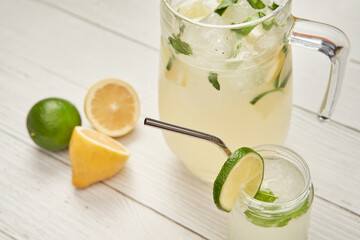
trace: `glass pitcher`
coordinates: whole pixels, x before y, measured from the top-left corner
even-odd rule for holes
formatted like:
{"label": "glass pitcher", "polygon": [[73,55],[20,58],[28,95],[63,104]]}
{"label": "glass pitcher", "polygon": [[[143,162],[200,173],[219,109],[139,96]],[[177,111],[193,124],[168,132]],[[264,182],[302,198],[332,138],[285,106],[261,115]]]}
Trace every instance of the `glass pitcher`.
{"label": "glass pitcher", "polygon": [[[255,146],[265,144],[283,144],[288,133],[292,108],[292,61],[291,44],[320,51],[329,57],[331,64],[330,80],[318,116],[322,119],[328,119],[331,115],[338,97],[343,78],[349,50],[349,42],[345,34],[337,28],[328,25],[294,17],[291,13],[291,0],[285,0],[275,3],[269,0],[226,0],[222,2],[215,0],[195,0],[191,1],[175,0],[161,0],[161,45],[159,79],[159,102],[160,120],[205,132],[220,137],[232,150],[242,146]],[[214,180],[226,157],[209,143],[171,133],[164,133],[167,144],[173,152],[191,172],[203,179]]]}

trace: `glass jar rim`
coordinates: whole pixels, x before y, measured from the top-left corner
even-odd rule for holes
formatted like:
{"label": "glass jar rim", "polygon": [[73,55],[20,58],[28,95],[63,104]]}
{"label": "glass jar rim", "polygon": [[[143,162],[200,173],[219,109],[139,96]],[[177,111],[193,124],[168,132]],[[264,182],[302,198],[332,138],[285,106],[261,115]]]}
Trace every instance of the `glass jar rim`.
{"label": "glass jar rim", "polygon": [[255,151],[268,150],[277,151],[277,152],[281,151],[285,153],[289,154],[301,165],[302,169],[298,169],[305,172],[305,178],[304,176],[305,185],[301,192],[300,192],[290,199],[286,201],[278,202],[274,203],[264,202],[256,199],[241,191],[241,195],[237,201],[241,201],[243,203],[248,207],[251,207],[252,211],[260,211],[264,213],[271,214],[280,214],[288,211],[292,209],[297,207],[306,201],[309,196],[311,190],[313,192],[313,188],[311,180],[310,171],[308,166],[304,159],[298,154],[292,150],[286,147],[278,145],[267,144],[265,145],[260,145],[253,148]]}
{"label": "glass jar rim", "polygon": [[269,14],[253,21],[243,23],[233,24],[222,25],[210,24],[198,22],[181,14],[175,9],[171,6],[168,0],[162,0],[162,1],[168,10],[172,12],[175,16],[187,22],[200,27],[210,28],[223,29],[235,29],[247,27],[257,25],[266,21],[278,15],[284,8],[290,4],[291,4],[292,0],[284,0],[284,2],[280,4],[279,5],[276,9]]}

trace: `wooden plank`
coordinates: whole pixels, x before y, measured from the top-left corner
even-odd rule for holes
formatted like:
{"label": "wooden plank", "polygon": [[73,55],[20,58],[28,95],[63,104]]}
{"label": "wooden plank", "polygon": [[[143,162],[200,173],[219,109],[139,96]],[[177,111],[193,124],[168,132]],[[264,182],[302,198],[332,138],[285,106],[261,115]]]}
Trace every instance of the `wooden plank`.
{"label": "wooden plank", "polygon": [[315,197],[312,208],[310,225],[309,234],[309,240],[337,240],[344,239],[355,240],[359,239],[360,235],[360,219],[359,217],[344,211],[325,201]]}
{"label": "wooden plank", "polygon": [[[122,192],[131,193],[131,197],[163,214],[195,231],[200,230],[200,234],[211,239],[222,239],[226,234],[226,228],[222,227],[219,231],[218,226],[226,226],[226,216],[215,208],[212,201],[212,184],[201,182],[189,173],[175,158],[164,145],[160,132],[155,131],[155,136],[149,135],[145,128],[140,122],[135,131],[119,140],[128,147],[132,155],[123,171],[114,177],[116,184],[110,185]],[[6,131],[21,138],[30,145],[34,146],[26,131],[25,121],[27,112],[36,101],[46,96],[61,96],[71,101],[80,109],[84,95],[85,89],[48,72],[35,64],[21,58],[17,60],[15,55],[8,55],[9,59],[5,66],[3,61],[0,65],[0,85],[4,94],[0,95],[0,130]],[[49,154],[69,165],[69,157],[66,151]],[[83,125],[90,126],[82,113]],[[155,143],[155,150],[151,149]]]}
{"label": "wooden plank", "polygon": [[0,27],[1,47],[15,54],[28,59],[51,72],[59,74],[64,78],[77,84],[88,88],[97,81],[104,78],[113,77],[124,79],[131,84],[142,97],[156,94],[157,84],[158,54],[153,50],[119,37],[108,31],[90,25],[83,21],[76,19],[65,14],[32,1],[17,0],[13,1],[3,0],[0,7]]}
{"label": "wooden plank", "polygon": [[357,0],[349,0],[341,1],[341,5],[337,0],[319,0],[315,1],[309,0],[293,0],[293,14],[297,17],[325,23],[332,25],[342,30],[348,37],[350,41],[351,47],[350,58],[358,62],[359,64],[360,58],[360,48],[359,44],[357,44],[360,40],[360,35],[358,23],[360,22],[360,17],[357,13],[360,8],[360,2]]}
{"label": "wooden plank", "polygon": [[[126,237],[134,238],[139,237],[139,232],[144,232],[144,228],[135,228],[136,233],[127,231],[133,227],[127,211],[133,214],[134,208],[128,205],[121,195],[116,195],[111,191],[99,184],[85,190],[74,190],[70,183],[69,169],[64,165],[54,161],[41,151],[35,148],[25,145],[20,141],[2,132],[2,136],[7,136],[0,139],[0,146],[5,147],[10,144],[16,147],[7,152],[10,161],[2,162],[0,188],[6,191],[6,196],[2,196],[0,208],[2,213],[0,223],[2,228],[10,229],[18,239],[29,238],[41,239],[45,236],[52,235],[52,239],[80,239],[84,238],[91,239],[106,238],[108,239]],[[360,232],[360,218],[353,215],[325,201],[316,198],[313,206],[309,239],[357,239]],[[146,218],[146,212],[140,211],[137,220]],[[165,226],[156,236],[159,240],[164,229],[169,229]],[[215,231],[224,229],[219,221]],[[147,225],[152,227],[150,233],[157,227],[152,223]],[[123,204],[127,210],[122,209],[118,210]],[[176,239],[176,232],[170,232],[175,234],[171,239]],[[96,235],[90,230],[95,228]],[[90,226],[94,221],[97,226]],[[146,237],[151,237],[148,231]],[[54,225],[60,229],[54,229]],[[54,212],[49,215],[49,211]],[[202,216],[197,216],[199,220]],[[72,235],[67,235],[69,231]],[[194,240],[196,236],[191,236]],[[111,221],[110,225],[107,221]],[[40,228],[34,226],[42,226]]]}
{"label": "wooden plank", "polygon": [[73,15],[73,16],[84,20],[92,24],[116,33],[120,35],[138,42],[158,50],[160,46],[160,0],[140,1],[118,1],[114,0],[100,1],[86,1],[88,2],[67,0],[60,2],[49,0],[40,0],[38,2],[48,6]]}
{"label": "wooden plank", "polygon": [[[318,122],[313,114],[304,112],[295,108],[289,135],[287,142],[290,147],[302,154],[309,164],[314,172],[314,177],[315,185],[321,187],[319,193],[326,191],[321,196],[333,198],[333,194],[337,196],[337,203],[347,202],[346,207],[360,213],[360,206],[356,204],[358,197],[360,198],[359,192],[353,193],[353,189],[359,188],[360,179],[357,173],[360,169],[360,164],[357,160],[360,153],[360,134],[331,122],[323,123]],[[60,78],[48,73],[32,63],[12,55],[8,55],[3,51],[7,60],[6,63],[0,61],[0,66],[2,91],[7,93],[1,97],[0,105],[3,109],[7,109],[11,106],[20,106],[2,117],[3,125],[13,129],[19,134],[26,136],[24,123],[27,112],[36,101],[42,98],[50,96],[60,96],[70,100],[81,110],[83,98],[87,91],[82,87],[73,86],[71,82],[64,81]],[[140,121],[138,128],[135,132],[128,137],[131,140],[145,136],[148,130],[143,128]],[[85,117],[82,110],[81,112],[84,125],[90,126]],[[155,144],[150,135],[146,141]],[[149,101],[149,106],[154,106],[156,100]],[[146,159],[145,152],[140,158]],[[35,89],[31,93],[27,89]],[[146,112],[151,113],[151,107]],[[142,150],[140,146],[140,150],[134,149],[134,152]],[[141,140],[141,144],[148,144]],[[328,184],[327,180],[331,181],[331,185]],[[321,185],[316,182],[321,180]],[[339,194],[332,192],[337,190]],[[150,149],[156,146],[149,146]],[[334,174],[337,178],[332,178]],[[354,178],[359,181],[353,181]]]}
{"label": "wooden plank", "polygon": [[[89,1],[85,3],[79,0],[65,0],[60,2],[55,0],[37,0],[40,2],[47,3],[48,6],[52,6],[75,15],[76,16],[97,25],[116,32],[153,47],[158,48],[159,44],[160,28],[159,20],[160,18],[159,10],[160,0],[144,1],[140,3],[135,1],[128,2],[124,1],[109,0],[105,1]],[[352,48],[351,57],[360,62],[360,47],[356,43],[360,41],[360,34],[358,30],[358,22],[360,22],[360,17],[355,10],[360,9],[360,2],[356,0],[348,0],[344,1],[339,5],[337,1],[319,0],[315,2],[310,0],[293,0],[293,13],[295,16],[325,23],[336,26],[341,29],[346,33],[353,44]]]}
{"label": "wooden plank", "polygon": [[360,162],[358,161],[360,154],[360,133],[338,125],[332,122],[323,123],[315,120],[314,115],[295,108],[293,114],[289,135],[286,142],[286,145],[301,155],[305,159],[309,166],[311,172],[316,194],[321,197],[349,209],[359,215],[360,213],[360,192],[354,189],[360,189],[360,176],[358,173],[360,170]]}
{"label": "wooden plank", "polygon": [[[62,96],[74,102],[81,109],[85,92],[92,82],[97,80],[109,71],[119,74],[126,74],[140,93],[142,102],[146,101],[146,92],[143,88],[145,78],[155,73],[157,68],[151,69],[156,63],[156,53],[137,45],[132,45],[127,41],[69,18],[49,9],[37,6],[26,1],[8,1],[6,10],[1,11],[1,38],[4,43],[1,47],[0,82],[1,93],[0,98],[0,122],[1,128],[31,144],[31,140],[27,136],[24,123],[27,112],[34,102],[46,96]],[[225,235],[225,216],[213,207],[211,196],[211,185],[199,181],[188,173],[167,149],[158,130],[143,128],[140,123],[135,132],[120,140],[129,147],[133,155],[123,172],[106,183],[162,213],[212,239],[223,239]],[[356,132],[334,125],[330,128],[317,125],[312,114],[307,115],[296,108],[289,138],[289,145],[304,156],[311,166],[314,181],[320,196],[330,200],[355,212],[359,212],[359,206],[356,202],[358,196],[354,189],[359,189],[359,185],[353,179],[353,173],[359,170],[357,163],[359,137]],[[328,238],[333,233],[331,229],[339,223],[331,220],[349,216],[346,211],[320,217],[319,221],[329,227]],[[155,99],[149,98],[149,103],[142,109],[148,112],[156,105]],[[69,164],[67,154],[64,152],[52,155]],[[349,233],[355,238],[357,232],[339,229],[340,235]],[[355,220],[349,223],[349,229],[355,229],[359,226]],[[24,16],[8,17],[18,11],[24,12]],[[98,43],[104,43],[112,48],[96,47]],[[101,60],[108,60],[110,67],[103,65]],[[126,65],[121,70],[117,69],[119,62]],[[95,35],[91,44],[84,40]],[[142,71],[138,71],[137,65],[144,65]],[[334,172],[338,172],[334,178],[330,177]],[[139,58],[144,52],[146,59]],[[324,143],[323,139],[329,142],[319,149]],[[109,52],[115,48],[114,56]],[[331,190],[334,185],[336,191]],[[117,52],[122,51],[123,55]],[[85,119],[84,124],[88,125]]]}
{"label": "wooden plank", "polygon": [[5,240],[14,240],[16,239],[6,233],[2,231],[4,230],[2,229],[0,229],[0,239]]}
{"label": "wooden plank", "polygon": [[[158,68],[158,52],[153,49],[128,40],[128,38],[141,41],[134,36],[146,36],[146,42],[154,41],[149,45],[157,47],[160,36],[158,22],[158,5],[149,1],[142,2],[141,8],[136,1],[127,2],[125,9],[123,1],[95,1],[91,2],[75,1],[61,1],[62,7],[72,14],[45,6],[36,2],[20,0],[9,1],[3,0],[0,10],[0,36],[3,43],[1,47],[6,50],[11,49],[12,53],[20,55],[57,74],[61,73],[63,77],[80,85],[88,87],[97,80],[108,77],[116,77],[124,79],[133,84],[136,90],[145,97],[156,96]],[[329,61],[321,53],[308,51],[298,48],[294,48],[294,83],[295,88],[294,103],[302,108],[315,112],[319,109],[327,84],[329,72]],[[360,85],[356,83],[360,72],[360,65],[350,61],[338,105],[333,116],[334,120],[350,127],[360,130],[360,109],[356,103],[360,101]],[[130,21],[124,21],[122,16],[128,16],[128,12],[134,13]],[[148,21],[143,21],[146,28],[142,29],[143,25],[137,22],[148,17]],[[143,109],[148,108],[149,101],[142,101]],[[99,22],[99,24],[89,24],[90,20]],[[81,13],[81,19],[72,15]],[[126,15],[122,15],[121,11],[127,11]],[[61,3],[53,1],[52,5]],[[109,25],[112,21],[115,26]],[[21,15],[15,14],[22,11]],[[141,32],[151,31],[146,34]],[[105,29],[101,26],[106,25]],[[134,29],[135,33],[130,29]],[[116,34],[120,31],[120,35]]]}
{"label": "wooden plank", "polygon": [[[23,111],[27,111],[36,100],[46,96],[56,96],[60,93],[60,89],[63,89],[61,95],[66,98],[74,100],[79,109],[82,109],[82,102],[86,92],[84,88],[75,89],[70,83],[66,85],[62,84],[63,77],[55,77],[52,73],[48,74],[48,70],[42,71],[43,65],[37,66],[39,64],[46,64],[42,58],[30,58],[31,61],[21,60],[25,57],[29,57],[29,55],[15,56],[27,51],[33,51],[30,46],[23,44],[16,44],[23,35],[16,34],[23,28],[19,28],[15,33],[6,28],[14,37],[8,39],[7,41],[10,45],[4,45],[7,47],[1,50],[2,54],[0,57],[3,71],[10,71],[11,75],[5,78],[11,79],[12,74],[16,74],[21,77],[32,74],[36,74],[30,77],[31,80],[25,77],[23,81],[29,84],[21,95],[24,100],[24,106],[28,106]],[[342,140],[337,146],[338,138],[336,134],[342,136],[347,130],[343,128],[338,129],[336,125],[327,124],[323,125],[319,124],[313,115],[309,114],[306,119],[301,122],[297,127],[293,126],[292,129],[297,129],[297,133],[293,135],[296,143],[298,139],[302,143],[309,148],[302,150],[300,148],[300,153],[311,153],[313,152],[321,155],[324,151],[326,157],[319,158],[321,159],[325,159],[329,158],[335,165],[338,161],[338,158],[343,158],[344,155],[349,159],[347,165],[345,165],[339,177],[342,181],[335,183],[336,189],[342,188],[350,180],[344,180],[342,176],[348,176],[347,170],[352,171],[359,169],[356,161],[359,149],[358,145],[359,141],[358,133],[352,133],[346,134],[343,136],[351,136],[344,140]],[[157,114],[156,105],[156,100],[151,98],[147,98],[146,91],[141,91],[141,86],[146,84],[141,84],[148,79],[144,76],[148,73],[146,71],[142,72],[133,73],[130,71],[124,71],[128,76],[132,75],[129,81],[136,86],[140,93],[141,101],[144,104],[142,112],[144,115],[153,116]],[[115,49],[126,51],[125,54],[131,55],[132,52],[136,52],[140,55],[141,52],[147,52],[146,55],[152,56],[148,49],[144,47],[131,45],[128,41],[124,40],[120,43],[121,47],[117,44],[122,38],[115,38],[120,40],[116,41],[109,35],[109,44],[113,44]],[[19,84],[15,83],[16,82],[7,84],[16,84],[14,85],[9,85],[7,91],[13,95],[3,96],[9,98],[4,103],[15,100],[10,96],[15,96],[19,94],[18,89],[21,88],[22,80],[19,80]],[[351,105],[347,106],[343,103],[343,110],[351,109],[355,117],[350,117],[350,112],[346,116],[347,119],[354,119],[355,122],[359,122],[356,113],[356,101],[351,101]],[[95,36],[98,29],[88,29],[87,25],[79,23],[75,19],[75,23],[71,25],[77,28],[81,26],[81,29],[85,29],[82,35],[90,35],[91,32]],[[360,97],[356,90],[360,86],[357,84],[349,86],[348,91],[352,93],[348,95],[348,99],[350,101],[350,96],[356,99]],[[86,87],[90,86],[86,78],[79,78],[79,81],[75,81],[66,77],[66,80],[70,82],[75,82],[80,85]],[[340,192],[344,191],[343,198],[337,200],[340,204],[350,194],[352,189],[350,184],[348,189],[340,190]],[[356,197],[353,201],[346,205],[351,209],[356,209],[353,211],[359,211],[359,207],[352,204],[356,201]],[[34,15],[40,15],[41,10],[36,8],[40,7],[36,5],[32,5],[37,11],[28,9],[27,13],[34,11]],[[28,38],[26,42],[32,42],[32,45],[37,46],[35,40],[39,40],[36,36],[32,36],[32,38]],[[28,94],[27,89],[37,89],[36,98]],[[152,65],[146,62],[139,59],[138,63],[141,63],[147,70],[151,71],[148,65]],[[55,39],[59,39],[60,42],[67,41],[66,38],[61,35],[56,35]],[[328,149],[339,149],[337,153],[338,154],[328,154]],[[74,55],[74,58],[87,60],[88,58],[79,56],[80,52]],[[67,69],[55,69],[62,73],[67,72]],[[329,139],[329,144],[324,144],[322,139]],[[79,42],[81,38],[81,34],[73,36],[76,37]],[[316,133],[316,138],[307,134],[308,133]],[[331,174],[333,169],[329,168],[332,166],[326,166],[329,167],[328,173]],[[80,71],[82,73],[88,76],[91,71],[87,71],[87,73]],[[124,57],[116,56],[116,58],[121,58],[121,61],[125,61]],[[57,16],[56,12],[51,15],[54,19]],[[305,88],[300,94],[306,94],[307,92]],[[312,130],[307,132],[301,130],[305,128]],[[96,50],[94,54],[101,54],[101,51]],[[57,43],[52,43],[53,45],[49,46],[50,50]],[[320,162],[319,164],[319,173],[322,170]],[[319,89],[316,87],[312,86],[308,89]],[[308,99],[311,98],[306,95],[302,99]],[[40,27],[42,21],[36,21]],[[53,60],[60,64],[59,60],[55,59],[51,59]],[[50,30],[47,28],[43,28],[45,32]],[[64,60],[65,55],[59,55]],[[325,188],[330,189],[324,182]],[[289,137],[289,143],[292,142],[291,137]],[[328,129],[326,128],[331,126],[334,126],[332,128]],[[309,154],[309,160],[313,157]],[[352,166],[348,164],[355,164],[355,167]],[[40,14],[35,14],[38,10]],[[99,39],[94,39],[94,41],[99,41]],[[73,74],[63,74],[73,76]],[[327,191],[331,194],[331,189]],[[36,56],[35,51],[32,55]],[[352,79],[356,80],[355,75]],[[67,33],[71,34],[69,29]],[[86,49],[90,51],[91,47]],[[133,70],[134,66],[129,68]],[[137,77],[138,74],[143,77]],[[314,140],[310,141],[307,139],[314,139]],[[26,20],[30,21],[30,17]],[[6,40],[6,36],[2,39]],[[70,41],[66,43],[70,45]],[[29,97],[28,101],[25,97]],[[295,120],[302,118],[294,118]],[[320,127],[321,131],[317,131]],[[319,149],[323,149],[319,153]],[[62,23],[65,24],[65,19]],[[296,124],[293,120],[293,125]],[[4,78],[5,83],[7,79]],[[314,103],[317,107],[319,105]],[[353,146],[351,148],[346,146]],[[70,28],[70,25],[66,25]],[[26,71],[23,73],[20,71]],[[330,197],[331,195],[325,195]],[[346,97],[347,95],[342,95]]]}
{"label": "wooden plank", "polygon": [[[328,84],[330,69],[330,61],[323,55],[318,52],[303,49],[298,47],[293,47],[293,54],[294,86],[294,98],[293,100],[295,105],[318,114]],[[335,121],[360,131],[360,106],[356,103],[360,102],[360,97],[358,93],[360,92],[360,86],[357,82],[360,75],[360,65],[352,62],[348,62],[345,78],[342,85],[340,95],[331,119]]]}
{"label": "wooden plank", "polygon": [[[61,185],[64,184],[70,186],[69,170],[64,170],[64,166],[53,161],[35,148],[24,145],[17,140],[8,141],[12,137],[5,139],[5,138],[0,146],[2,146],[6,140],[6,144],[10,144],[13,146],[20,146],[14,150],[15,154],[11,161],[16,165],[20,165],[21,169],[18,169],[19,172],[14,173],[8,173],[8,175],[3,176],[5,179],[10,174],[14,178],[19,178],[18,174],[25,178],[23,175],[28,173],[31,177],[26,177],[27,181],[32,178],[35,183],[31,182],[32,187],[34,185],[40,184],[41,186],[31,188],[31,194],[32,196],[34,192],[39,195],[34,202],[41,204],[41,209],[32,202],[26,201],[25,206],[32,209],[37,209],[36,213],[44,211],[48,214],[44,209],[43,202],[46,200],[47,204],[50,203],[56,206],[56,211],[64,212],[64,207],[58,205],[64,205],[68,208],[73,207],[77,209],[71,209],[65,212],[67,216],[63,217],[65,218],[69,217],[74,218],[73,214],[80,209],[84,211],[91,209],[95,203],[88,203],[92,201],[100,202],[103,204],[113,198],[115,197],[103,193],[103,188],[98,184],[84,191],[76,191],[74,192],[67,190],[65,192],[61,191],[63,187],[59,188],[59,184],[57,181],[61,181]],[[311,229],[310,227],[309,239],[340,239],[345,238],[350,240],[358,238],[360,229],[359,226],[360,222],[360,218],[341,209],[325,201],[316,198],[312,210]],[[213,231],[219,231],[223,232],[223,236],[219,236],[218,238],[209,238],[212,239],[222,239],[225,237],[224,228],[224,221],[218,221],[218,218],[214,218],[217,223]],[[203,221],[203,218],[215,217],[210,213],[204,213],[207,215],[205,216],[196,215],[190,214],[186,216],[197,219],[199,221]],[[18,185],[13,183],[5,189],[8,193],[7,195],[12,195],[12,191],[9,194],[8,188],[13,188]],[[74,221],[79,222],[89,228],[89,223],[85,224],[83,219],[75,219]],[[64,175],[63,171],[65,171],[67,176],[60,176],[55,182],[53,175]],[[51,196],[51,200],[43,199],[43,195],[47,193]],[[116,216],[108,215],[108,212],[103,214],[110,219],[116,219]],[[5,167],[13,169],[17,167],[17,166],[1,164]],[[59,236],[59,240],[62,237],[70,238],[61,230],[62,235]],[[46,232],[41,232],[42,234],[51,233],[52,228],[47,228]],[[18,192],[29,191],[29,186],[22,186],[28,190],[22,189]],[[56,219],[56,221],[67,222],[69,219]],[[90,189],[93,190],[90,195],[93,194],[97,196],[87,196]],[[178,208],[181,207],[177,204],[176,208],[180,210],[180,212],[186,209]],[[50,188],[56,189],[56,194],[52,191],[48,192]],[[178,198],[178,201],[183,201],[181,193]],[[35,233],[29,232],[26,235],[31,237]],[[28,199],[30,196],[21,196],[21,199]],[[81,236],[77,235],[72,239],[79,239]],[[21,209],[22,214],[26,213],[26,209]],[[144,181],[138,181],[141,179],[137,179],[136,182],[140,183],[144,183]],[[77,196],[68,196],[70,192]],[[105,200],[103,198],[99,199],[98,196],[104,196]],[[175,188],[169,188],[171,192]],[[123,209],[120,215],[124,215]],[[203,204],[200,199],[199,205]],[[18,160],[19,157],[25,161]],[[196,192],[194,196],[199,197]],[[188,182],[189,185],[195,182]],[[68,179],[68,183],[66,183],[65,179]],[[25,201],[21,201],[22,206]],[[143,213],[141,213],[142,218],[144,218]],[[133,184],[136,184],[133,178]],[[168,199],[170,202],[174,199]],[[92,213],[97,216],[98,213]],[[16,233],[20,230],[17,228]],[[102,207],[100,211],[104,211]],[[112,209],[107,211],[113,211],[113,207]],[[35,218],[35,222],[39,219]],[[33,179],[35,174],[36,179]],[[10,182],[8,181],[0,181],[3,182]],[[24,215],[20,217],[23,219]],[[133,237],[137,235],[130,235]],[[119,198],[116,195],[115,198]],[[84,206],[83,204],[89,204]],[[2,203],[4,202],[2,198]]]}
{"label": "wooden plank", "polygon": [[[226,235],[226,215],[216,209],[212,201],[212,188],[211,184],[200,181],[189,173],[171,153],[167,148],[159,130],[145,127],[140,122],[134,132],[128,136],[118,139],[130,149],[132,156],[122,172],[105,183],[133,198],[210,239],[223,239]],[[289,146],[304,156],[310,166],[317,195],[357,213],[359,213],[360,205],[356,202],[360,195],[353,189],[359,189],[358,177],[355,173],[359,171],[359,164],[357,160],[360,138],[359,134],[346,128],[342,128],[333,123],[322,124],[315,121],[313,115],[295,109],[292,125],[288,141]],[[65,97],[80,106],[85,92],[84,88],[67,81],[16,55],[8,55],[7,65],[0,64],[0,85],[4,94],[0,96],[0,110],[1,114],[0,123],[1,128],[21,138],[29,144],[34,145],[27,135],[24,122],[26,117],[27,111],[35,101],[45,96],[59,95]],[[326,216],[319,216],[319,222],[336,226],[337,222],[332,222],[327,219],[336,219],[341,216],[350,214],[343,210]],[[66,151],[51,155],[69,165],[69,159]],[[89,126],[88,122],[83,118],[84,125]],[[357,226],[356,221],[348,227]],[[318,231],[315,225],[314,235]],[[321,139],[327,139],[326,143]],[[317,218],[314,212],[313,217]]]}
{"label": "wooden plank", "polygon": [[17,239],[48,239],[50,235],[52,239],[166,239],[170,236],[174,239],[204,239],[198,235],[184,228],[172,220],[162,216],[158,213],[130,199],[102,184],[98,184],[85,190],[77,190],[71,183],[71,170],[69,166],[53,159],[45,152],[27,144],[4,132],[1,132],[0,147],[5,150],[0,161],[0,191],[5,194],[0,194],[0,229],[4,229]]}

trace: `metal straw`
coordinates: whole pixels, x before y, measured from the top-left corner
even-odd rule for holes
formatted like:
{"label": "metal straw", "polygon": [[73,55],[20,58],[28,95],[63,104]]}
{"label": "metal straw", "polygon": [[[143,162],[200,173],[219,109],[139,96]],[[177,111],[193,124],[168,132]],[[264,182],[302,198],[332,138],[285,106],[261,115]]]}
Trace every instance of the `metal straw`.
{"label": "metal straw", "polygon": [[153,119],[149,118],[145,118],[144,123],[144,125],[146,125],[166,130],[179,133],[182,134],[209,141],[219,146],[222,151],[223,151],[229,158],[232,153],[221,139],[212,135],[211,135],[197,131],[191,129],[185,128],[167,123]]}

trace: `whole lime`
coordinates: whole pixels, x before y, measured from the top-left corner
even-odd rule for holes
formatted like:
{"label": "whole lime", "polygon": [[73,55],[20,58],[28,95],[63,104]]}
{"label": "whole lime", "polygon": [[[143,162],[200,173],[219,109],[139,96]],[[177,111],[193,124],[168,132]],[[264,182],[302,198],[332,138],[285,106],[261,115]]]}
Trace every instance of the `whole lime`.
{"label": "whole lime", "polygon": [[45,149],[52,151],[56,151],[64,149],[68,146],[72,132],[75,126],[81,125],[81,118],[79,113],[75,106],[68,101],[60,98],[47,98],[36,103],[31,109],[27,116],[27,128],[31,138],[36,144]]}

